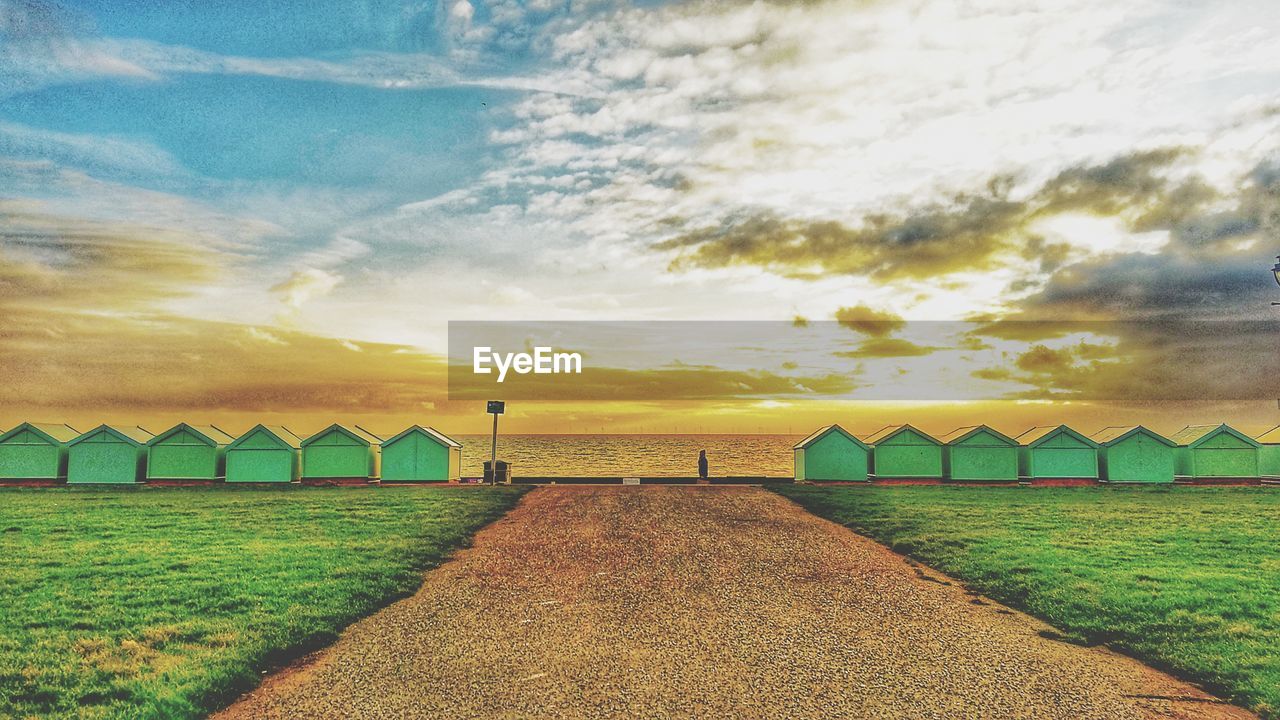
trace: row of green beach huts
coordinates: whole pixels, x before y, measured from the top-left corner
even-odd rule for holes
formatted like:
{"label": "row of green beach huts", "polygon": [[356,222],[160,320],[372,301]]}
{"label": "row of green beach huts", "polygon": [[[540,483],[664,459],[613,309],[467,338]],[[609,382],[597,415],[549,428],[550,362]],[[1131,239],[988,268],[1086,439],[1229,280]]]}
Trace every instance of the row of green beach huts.
{"label": "row of green beach huts", "polygon": [[238,483],[353,482],[457,482],[461,465],[461,444],[433,428],[415,425],[392,437],[383,439],[357,426],[335,424],[304,439],[283,426],[258,425],[236,439],[215,426],[180,424],[158,435],[139,427],[100,426],[84,434],[64,424],[24,423],[0,435],[0,482],[66,482],[70,484],[105,484],[217,482]]}
{"label": "row of green beach huts", "polygon": [[1136,483],[1213,482],[1280,480],[1280,426],[1253,438],[1227,425],[1189,426],[1168,438],[1142,426],[1109,427],[1087,436],[1065,425],[1035,427],[1013,438],[985,425],[960,428],[938,438],[909,425],[893,425],[861,438],[835,424],[815,431],[794,447],[796,480],[818,482],[937,482],[944,481],[987,483]]}

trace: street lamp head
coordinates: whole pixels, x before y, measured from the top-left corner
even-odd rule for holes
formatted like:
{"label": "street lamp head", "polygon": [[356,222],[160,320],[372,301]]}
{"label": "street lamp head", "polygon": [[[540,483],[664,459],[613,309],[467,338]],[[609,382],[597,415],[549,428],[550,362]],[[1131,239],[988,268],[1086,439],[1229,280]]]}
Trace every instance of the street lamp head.
{"label": "street lamp head", "polygon": [[1280,284],[1280,255],[1277,258],[1277,264],[1273,267],[1273,272],[1276,278],[1278,284]]}

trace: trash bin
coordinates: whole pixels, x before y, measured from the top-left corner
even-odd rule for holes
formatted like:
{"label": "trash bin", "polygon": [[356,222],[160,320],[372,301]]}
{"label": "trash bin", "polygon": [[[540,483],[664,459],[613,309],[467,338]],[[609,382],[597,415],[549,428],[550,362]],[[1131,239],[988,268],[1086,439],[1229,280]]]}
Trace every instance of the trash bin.
{"label": "trash bin", "polygon": [[484,483],[494,483],[511,484],[512,479],[511,472],[511,464],[505,461],[499,460],[496,463],[496,480],[493,467],[490,461],[484,461]]}

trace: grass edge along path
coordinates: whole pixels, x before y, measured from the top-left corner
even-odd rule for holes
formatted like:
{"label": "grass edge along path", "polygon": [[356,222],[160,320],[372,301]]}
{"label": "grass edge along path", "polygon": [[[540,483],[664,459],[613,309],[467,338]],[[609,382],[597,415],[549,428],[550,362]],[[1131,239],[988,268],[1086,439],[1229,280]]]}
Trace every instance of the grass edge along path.
{"label": "grass edge along path", "polygon": [[1280,717],[1280,498],[1280,492],[1264,488],[1087,488],[847,487],[801,485],[772,488],[814,514],[843,525],[961,581],[982,594],[1037,617],[1066,633],[1066,641],[1105,646],[1189,681],[1273,720]]}
{"label": "grass edge along path", "polygon": [[525,492],[514,488],[405,487],[401,488],[265,489],[0,489],[0,662],[0,717],[101,718],[196,718],[222,707],[258,684],[265,673],[333,642],[347,625],[417,591],[426,571],[447,561],[454,551],[469,545],[476,532],[505,515]]}

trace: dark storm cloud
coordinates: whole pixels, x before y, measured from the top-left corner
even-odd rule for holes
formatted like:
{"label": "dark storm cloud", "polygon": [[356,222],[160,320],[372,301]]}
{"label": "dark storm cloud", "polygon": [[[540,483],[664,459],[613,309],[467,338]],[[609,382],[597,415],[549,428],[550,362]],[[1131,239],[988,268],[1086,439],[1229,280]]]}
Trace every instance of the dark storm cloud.
{"label": "dark storm cloud", "polygon": [[1174,207],[1190,209],[1213,198],[1213,191],[1198,180],[1173,183],[1162,174],[1189,152],[1181,148],[1168,148],[1120,156],[1102,164],[1074,166],[1061,172],[1041,188],[1032,204],[1039,212],[1047,214],[1079,210],[1105,215],[1118,215],[1134,210],[1167,213]]}
{"label": "dark storm cloud", "polygon": [[1023,204],[996,197],[962,195],[945,205],[934,205],[906,215],[874,214],[865,217],[863,226],[854,228],[835,221],[817,221],[786,219],[766,213],[726,219],[718,226],[703,228],[656,244],[658,250],[680,252],[670,267],[677,270],[695,267],[760,266],[785,276],[802,278],[834,273],[868,275],[882,281],[928,277],[963,270],[993,266],[993,256],[1014,241],[1010,234],[1020,228],[1027,212]]}
{"label": "dark storm cloud", "polygon": [[[1033,344],[1011,359],[1007,367],[986,371],[978,377],[1025,383],[1030,389],[1015,393],[1019,397],[1040,398],[1073,396],[1122,400],[1161,398],[1167,400],[1251,399],[1280,397],[1280,338],[1270,304],[1280,293],[1270,270],[1280,226],[1280,175],[1272,163],[1262,163],[1245,176],[1237,192],[1212,204],[1196,203],[1162,209],[1158,202],[1171,203],[1190,192],[1196,181],[1187,181],[1144,205],[1149,228],[1168,231],[1171,242],[1157,254],[1120,252],[1064,266],[1051,273],[1039,289],[1016,304],[1016,311],[978,326],[970,336],[1034,343],[1075,333],[1089,333],[1114,340],[1114,346],[1081,345],[1055,349]],[[1147,193],[1145,180],[1129,184]]]}
{"label": "dark storm cloud", "polygon": [[[1115,252],[1074,263],[1041,263],[1047,274],[1024,287],[1035,291],[1015,303],[1013,312],[988,319],[969,334],[971,339],[998,338],[1027,344],[1003,366],[977,371],[977,377],[1026,384],[1014,397],[1039,398],[1085,397],[1119,400],[1162,399],[1166,400],[1251,399],[1280,397],[1280,333],[1274,323],[1252,321],[1275,320],[1270,303],[1280,295],[1269,268],[1280,245],[1280,165],[1265,160],[1240,179],[1236,191],[1218,196],[1194,175],[1175,182],[1165,179],[1168,165],[1181,159],[1182,151],[1131,156],[1099,167],[1070,169],[1048,183],[1039,194],[1040,214],[1080,209],[1121,218],[1134,231],[1165,231],[1170,242],[1157,253]],[[1036,343],[1088,332],[1115,344],[1082,343],[1063,348]]]}
{"label": "dark storm cloud", "polygon": [[[799,279],[837,274],[867,275],[884,283],[994,267],[1012,251],[1039,265],[1040,275],[1022,280],[1006,312],[972,320],[974,328],[963,336],[958,347],[988,348],[996,339],[1011,343],[1004,364],[975,371],[975,377],[1024,385],[1008,397],[1106,399],[1123,401],[1241,399],[1280,396],[1280,336],[1275,325],[1216,321],[1272,319],[1270,301],[1280,298],[1270,267],[1280,248],[1280,163],[1262,162],[1241,178],[1235,190],[1220,193],[1182,167],[1193,153],[1180,147],[1132,154],[1063,170],[1021,202],[1008,199],[1008,179],[993,180],[985,195],[961,195],[948,204],[864,218],[861,226],[760,215],[742,217],[667,240],[658,249],[678,252],[673,268],[754,265]],[[1131,232],[1166,232],[1170,241],[1157,252],[1132,252],[1119,243],[1109,252],[1073,262],[1069,246],[1048,241],[1030,229],[1039,221],[1068,212],[1114,218]],[[841,308],[836,320],[868,337],[863,346],[842,353],[857,358],[907,356],[935,351],[892,337],[901,327],[867,307]],[[1077,335],[1098,338],[1064,347],[1048,341]]]}
{"label": "dark storm cloud", "polygon": [[1084,342],[1057,348],[1035,343],[1011,355],[1008,365],[977,370],[972,375],[982,379],[1022,383],[1026,388],[1008,393],[1010,399],[1079,399],[1117,401],[1159,401],[1268,400],[1280,396],[1280,322],[1208,322],[1124,323],[1095,329],[1116,339],[1114,345]]}
{"label": "dark storm cloud", "polygon": [[1274,162],[1260,164],[1242,180],[1242,186],[1223,207],[1189,206],[1164,213],[1168,221],[1147,229],[1168,230],[1171,243],[1158,254],[1120,253],[1065,266],[1051,275],[1039,291],[1022,301],[1020,317],[1035,319],[1068,317],[1085,318],[1157,318],[1161,317],[1218,318],[1261,317],[1278,289],[1269,268],[1280,246],[1280,175]]}
{"label": "dark storm cloud", "polygon": [[869,214],[856,227],[833,221],[787,219],[768,213],[730,217],[715,226],[698,229],[656,244],[657,250],[678,253],[670,266],[675,270],[752,264],[792,278],[814,278],[832,274],[867,275],[883,282],[936,277],[959,271],[980,271],[994,268],[1002,262],[999,256],[1011,250],[1039,263],[1042,271],[1051,274],[1066,263],[1070,246],[1049,242],[1029,229],[1035,221],[1061,213],[1078,212],[1120,217],[1133,231],[1170,230],[1185,244],[1211,244],[1217,239],[1252,230],[1249,213],[1244,217],[1203,215],[1204,209],[1218,197],[1200,178],[1171,180],[1168,171],[1189,153],[1181,147],[1127,154],[1101,164],[1081,165],[1062,170],[1023,202],[1008,199],[1011,178],[994,177],[983,194],[959,194],[948,202],[900,212]]}
{"label": "dark storm cloud", "polygon": [[1265,266],[1266,254],[1259,253],[1252,257],[1214,263],[1167,255],[1126,255],[1115,258],[1105,258],[1072,265],[1054,274],[1045,287],[1022,304],[1024,314],[1029,316],[1118,317],[1234,317],[1258,314],[1256,310],[1267,306],[1267,296],[1277,289]]}

